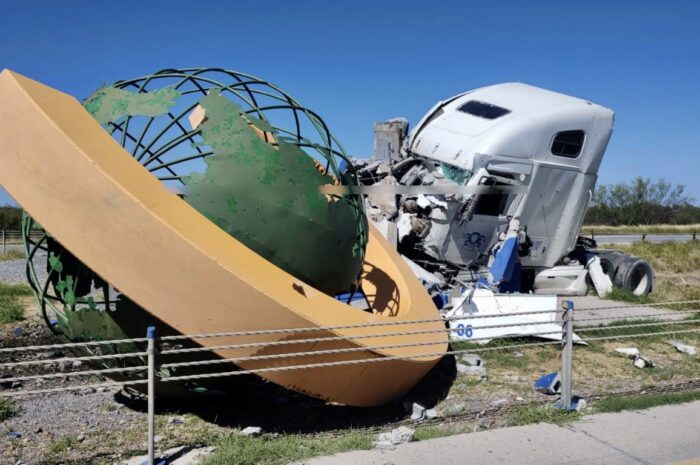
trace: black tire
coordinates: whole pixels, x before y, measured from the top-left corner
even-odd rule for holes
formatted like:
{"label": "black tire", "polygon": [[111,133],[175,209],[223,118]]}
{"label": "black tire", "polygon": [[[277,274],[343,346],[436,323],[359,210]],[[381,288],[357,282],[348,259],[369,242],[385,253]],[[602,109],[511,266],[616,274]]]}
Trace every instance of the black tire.
{"label": "black tire", "polygon": [[653,289],[655,285],[655,274],[650,264],[645,260],[635,256],[627,256],[622,260],[618,266],[614,281],[615,285],[620,287],[626,289],[636,295],[641,296],[649,294]]}
{"label": "black tire", "polygon": [[607,274],[612,282],[615,283],[615,279],[619,268],[621,263],[629,256],[625,254],[617,251],[607,251],[605,252],[598,252],[597,254],[604,272]]}

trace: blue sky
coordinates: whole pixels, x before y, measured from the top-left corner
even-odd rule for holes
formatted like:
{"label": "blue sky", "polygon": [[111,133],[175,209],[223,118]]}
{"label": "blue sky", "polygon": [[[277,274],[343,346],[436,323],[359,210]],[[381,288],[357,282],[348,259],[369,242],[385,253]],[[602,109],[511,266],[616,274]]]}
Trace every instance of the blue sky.
{"label": "blue sky", "polygon": [[[102,84],[147,74],[165,67],[218,66],[246,72],[274,82],[323,117],[350,154],[365,157],[372,152],[372,123],[391,117],[406,116],[413,124],[438,100],[475,87],[515,80],[578,96],[615,109],[616,127],[600,172],[600,183],[627,181],[638,175],[686,184],[688,193],[700,200],[700,1],[481,2],[307,1],[266,2],[148,1],[121,0],[108,7],[104,1],[4,1],[0,19],[0,68],[10,68],[83,99]],[[8,198],[0,193],[0,204]]]}

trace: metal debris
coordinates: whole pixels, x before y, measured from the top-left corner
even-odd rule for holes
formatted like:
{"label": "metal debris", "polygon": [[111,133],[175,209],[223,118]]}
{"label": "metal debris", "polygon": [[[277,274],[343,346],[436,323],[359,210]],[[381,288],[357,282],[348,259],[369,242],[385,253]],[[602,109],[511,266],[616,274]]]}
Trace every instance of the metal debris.
{"label": "metal debris", "polygon": [[677,340],[668,340],[667,343],[671,345],[679,352],[684,353],[690,355],[696,355],[697,351],[695,346],[689,345]]}
{"label": "metal debris", "polygon": [[653,361],[648,357],[644,355],[636,348],[616,348],[615,351],[622,354],[627,356],[633,360],[633,365],[638,368],[642,369],[648,367],[654,367],[655,365]]}

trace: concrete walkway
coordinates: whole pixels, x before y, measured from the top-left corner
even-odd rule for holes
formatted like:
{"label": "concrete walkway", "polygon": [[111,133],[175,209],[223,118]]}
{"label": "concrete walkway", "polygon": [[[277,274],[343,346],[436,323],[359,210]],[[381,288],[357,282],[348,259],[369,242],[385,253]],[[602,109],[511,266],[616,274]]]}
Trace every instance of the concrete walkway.
{"label": "concrete walkway", "polygon": [[468,464],[491,465],[587,465],[670,464],[679,462],[685,465],[700,464],[700,401],[692,403],[659,407],[648,410],[586,416],[580,421],[564,426],[541,424],[472,433],[406,444],[389,451],[359,451],[312,459],[302,463],[308,465],[431,465],[435,464],[456,465]]}

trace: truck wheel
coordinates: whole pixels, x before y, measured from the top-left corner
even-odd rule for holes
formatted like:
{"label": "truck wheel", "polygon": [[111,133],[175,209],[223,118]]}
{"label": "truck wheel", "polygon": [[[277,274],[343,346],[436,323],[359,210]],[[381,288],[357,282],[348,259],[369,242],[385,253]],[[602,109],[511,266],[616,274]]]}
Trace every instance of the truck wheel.
{"label": "truck wheel", "polygon": [[614,284],[630,291],[635,295],[640,296],[646,295],[650,293],[654,287],[655,283],[655,275],[651,266],[647,261],[635,256],[628,256],[619,263],[615,277]]}

